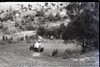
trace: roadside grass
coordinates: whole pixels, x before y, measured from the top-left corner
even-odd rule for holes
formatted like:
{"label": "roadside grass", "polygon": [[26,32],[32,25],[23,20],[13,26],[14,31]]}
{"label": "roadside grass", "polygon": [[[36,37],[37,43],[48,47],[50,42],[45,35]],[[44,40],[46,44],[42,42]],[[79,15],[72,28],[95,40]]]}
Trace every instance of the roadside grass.
{"label": "roadside grass", "polygon": [[[49,40],[51,41],[47,40],[49,41],[43,42],[42,43],[44,47],[44,50],[42,54],[41,52],[41,56],[38,58],[42,58],[42,60],[44,56],[44,59],[51,58],[67,59],[71,59],[69,60],[73,59],[71,58],[75,59],[87,57],[89,57],[93,56],[93,52],[88,52],[82,55],[81,56],[80,52],[73,50],[75,51],[73,51],[69,49],[67,49],[67,45],[62,42],[64,41],[58,40],[53,40],[55,41]],[[34,44],[35,43],[28,43],[24,42],[20,43],[15,43],[4,45],[0,45],[0,52],[2,48],[2,51],[10,52],[16,54],[20,56],[29,57],[33,58],[32,57],[32,54],[36,52],[32,51],[30,51],[29,48],[30,46]],[[56,50],[57,48],[57,53],[53,56],[52,57],[52,52],[53,54],[55,49]],[[45,58],[46,57],[48,58]]]}
{"label": "roadside grass", "polygon": [[[67,48],[72,46],[72,45],[67,47],[67,46],[64,42],[63,44],[63,40],[52,40],[54,41],[50,40],[46,39],[46,41],[45,39],[43,43],[42,41],[42,45],[44,46],[44,50],[42,54],[43,55],[47,56],[48,57],[62,58],[62,59],[74,57],[76,56],[77,58],[79,54],[77,51],[72,51],[72,49],[69,49]],[[32,51],[30,53],[29,47],[35,43],[33,42],[34,43],[30,43],[32,42],[28,43],[24,41],[21,43],[10,43],[11,44],[10,46],[9,43],[6,43],[4,44],[9,44],[6,46],[8,46],[7,50],[13,52],[13,54],[15,50],[15,53],[20,55],[27,56],[31,55],[32,52],[34,53],[34,51]],[[1,44],[3,42],[2,40]],[[57,50],[57,52],[54,51]]]}

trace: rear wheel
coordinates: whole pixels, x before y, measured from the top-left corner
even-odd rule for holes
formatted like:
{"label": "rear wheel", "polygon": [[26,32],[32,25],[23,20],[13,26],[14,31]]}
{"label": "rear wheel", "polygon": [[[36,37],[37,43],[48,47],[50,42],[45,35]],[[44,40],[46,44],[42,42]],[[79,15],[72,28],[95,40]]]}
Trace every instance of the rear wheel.
{"label": "rear wheel", "polygon": [[30,46],[30,50],[32,50],[32,46]]}

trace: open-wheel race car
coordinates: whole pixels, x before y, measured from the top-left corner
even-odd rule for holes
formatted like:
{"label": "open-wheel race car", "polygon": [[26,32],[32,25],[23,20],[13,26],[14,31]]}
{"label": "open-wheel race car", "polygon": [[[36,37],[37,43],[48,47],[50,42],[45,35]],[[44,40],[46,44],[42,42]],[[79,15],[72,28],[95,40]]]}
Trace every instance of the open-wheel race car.
{"label": "open-wheel race car", "polygon": [[33,44],[31,47],[30,45],[30,50],[32,50],[36,52],[43,52],[44,48],[40,46],[38,47],[40,48],[35,48]]}

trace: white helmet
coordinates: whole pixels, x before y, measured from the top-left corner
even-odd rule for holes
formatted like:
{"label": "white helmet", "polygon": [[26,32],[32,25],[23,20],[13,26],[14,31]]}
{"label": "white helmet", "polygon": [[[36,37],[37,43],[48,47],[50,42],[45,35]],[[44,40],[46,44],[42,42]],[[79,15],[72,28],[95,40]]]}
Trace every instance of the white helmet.
{"label": "white helmet", "polygon": [[36,41],[40,43],[42,41],[38,40]]}

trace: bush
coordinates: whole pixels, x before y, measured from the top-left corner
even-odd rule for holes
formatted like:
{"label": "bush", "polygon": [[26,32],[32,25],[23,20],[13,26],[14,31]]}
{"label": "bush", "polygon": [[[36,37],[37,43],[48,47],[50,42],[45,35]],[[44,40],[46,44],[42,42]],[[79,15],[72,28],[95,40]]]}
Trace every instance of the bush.
{"label": "bush", "polygon": [[65,50],[65,51],[62,58],[64,59],[69,58],[73,58],[78,57],[79,54],[80,56],[80,53],[76,51],[71,51],[70,49],[68,50],[69,49]]}
{"label": "bush", "polygon": [[5,42],[10,43],[12,43],[12,41],[13,40],[9,39]]}
{"label": "bush", "polygon": [[[87,46],[91,46],[91,41],[89,40],[93,40],[97,38],[98,36],[98,30],[95,28],[97,27],[99,26],[95,23],[99,23],[96,21],[95,20],[92,16],[93,16],[91,12],[92,11],[87,10],[83,10],[85,11],[78,16],[77,17],[77,18],[70,23],[69,24],[64,30],[63,35],[63,39],[66,40],[70,39],[71,40],[76,39],[82,43],[83,51],[81,52],[85,53],[87,48],[91,48],[89,47]],[[98,44],[94,44],[95,46]],[[94,26],[95,24],[95,27]]]}
{"label": "bush", "polygon": [[4,28],[1,30],[6,31],[8,30],[8,27],[2,27]]}
{"label": "bush", "polygon": [[39,12],[38,10],[35,16],[42,16],[43,18],[44,14],[44,13],[41,9]]}
{"label": "bush", "polygon": [[3,24],[0,24],[0,29],[4,28],[3,27]]}
{"label": "bush", "polygon": [[40,26],[37,31],[37,34],[41,36],[44,36],[46,32],[46,29],[44,27]]}
{"label": "bush", "polygon": [[26,30],[35,30],[37,28],[31,25],[28,26],[26,26]]}
{"label": "bush", "polygon": [[18,27],[19,25],[17,21],[15,24],[15,27]]}
{"label": "bush", "polygon": [[57,56],[58,52],[58,49],[54,49],[56,50],[53,50],[51,56]]}

